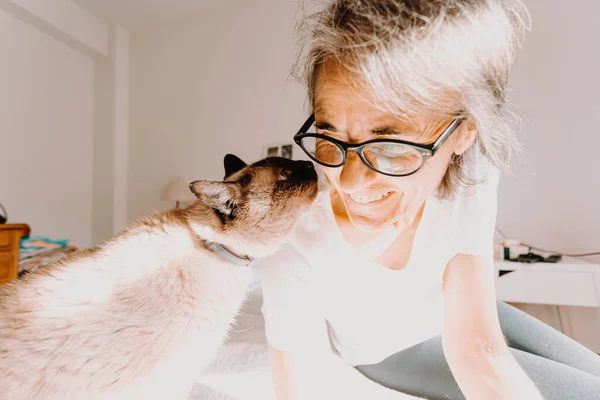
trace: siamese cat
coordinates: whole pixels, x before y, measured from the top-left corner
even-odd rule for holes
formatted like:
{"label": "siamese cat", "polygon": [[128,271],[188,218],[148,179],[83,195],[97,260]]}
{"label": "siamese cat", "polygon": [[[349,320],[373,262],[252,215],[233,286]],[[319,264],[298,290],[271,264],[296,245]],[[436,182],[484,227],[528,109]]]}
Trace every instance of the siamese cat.
{"label": "siamese cat", "polygon": [[195,380],[223,342],[245,298],[247,285],[252,280],[252,260],[274,253],[283,243],[300,215],[309,208],[318,194],[317,174],[311,162],[269,157],[250,166],[231,154],[224,158],[225,181],[194,181],[189,186],[198,199],[187,208],[171,210],[139,220],[101,246],[77,253],[64,261],[53,263],[0,288],[0,398],[4,400],[159,400],[187,399]]}

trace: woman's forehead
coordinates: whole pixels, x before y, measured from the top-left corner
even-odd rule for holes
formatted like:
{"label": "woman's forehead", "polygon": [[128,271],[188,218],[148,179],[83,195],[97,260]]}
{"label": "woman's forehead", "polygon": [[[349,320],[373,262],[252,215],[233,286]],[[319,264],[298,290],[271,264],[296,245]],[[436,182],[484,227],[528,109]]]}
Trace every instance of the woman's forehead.
{"label": "woman's forehead", "polygon": [[448,124],[448,118],[431,117],[421,114],[417,114],[409,116],[396,114],[382,107],[377,106],[371,99],[356,92],[356,89],[349,87],[335,87],[327,85],[320,88],[316,85],[314,110],[315,116],[315,124],[328,126],[333,130],[346,133],[352,136],[356,135],[370,134],[376,132],[395,132],[407,135],[403,139],[407,140],[428,139],[431,135],[435,136],[440,128]]}
{"label": "woman's forehead", "polygon": [[[442,113],[432,113],[428,110],[421,113],[417,112],[405,113],[401,109],[393,113],[394,105],[386,105],[377,100],[379,97],[373,95],[372,91],[358,75],[335,61],[325,61],[316,72],[314,91],[314,110],[316,123],[339,124],[344,126],[335,126],[341,130],[352,128],[346,125],[359,125],[366,129],[388,127],[400,132],[424,134],[428,137],[427,132],[437,132],[439,127],[447,125],[449,118]],[[453,102],[452,96],[448,95],[448,103]],[[444,103],[442,98],[439,105]]]}
{"label": "woman's forehead", "polygon": [[330,96],[326,94],[315,100],[315,124],[326,124],[334,127],[341,131],[346,130],[361,129],[373,129],[387,127],[399,131],[407,132],[416,131],[423,123],[422,118],[403,118],[390,112],[381,109],[365,101],[359,101],[355,97],[345,98],[342,95]]}
{"label": "woman's forehead", "polygon": [[374,101],[374,97],[366,85],[353,73],[339,64],[331,61],[326,61],[318,70],[315,81],[314,94],[314,110],[317,121],[321,118],[334,118],[338,117],[343,113],[357,115],[357,117],[373,119],[386,119],[400,122],[398,117],[377,107]]}

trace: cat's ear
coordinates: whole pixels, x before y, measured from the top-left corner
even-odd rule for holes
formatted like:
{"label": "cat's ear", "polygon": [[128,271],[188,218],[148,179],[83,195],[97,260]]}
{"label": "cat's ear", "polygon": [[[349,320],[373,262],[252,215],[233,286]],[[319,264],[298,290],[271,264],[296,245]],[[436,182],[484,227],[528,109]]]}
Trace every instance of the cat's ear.
{"label": "cat's ear", "polygon": [[241,196],[241,186],[237,183],[230,183],[200,180],[190,183],[190,190],[195,194],[198,199],[208,206],[218,211],[222,214],[229,216],[234,216],[236,205]]}
{"label": "cat's ear", "polygon": [[227,154],[224,158],[225,178],[242,169],[248,165],[238,157],[232,154]]}

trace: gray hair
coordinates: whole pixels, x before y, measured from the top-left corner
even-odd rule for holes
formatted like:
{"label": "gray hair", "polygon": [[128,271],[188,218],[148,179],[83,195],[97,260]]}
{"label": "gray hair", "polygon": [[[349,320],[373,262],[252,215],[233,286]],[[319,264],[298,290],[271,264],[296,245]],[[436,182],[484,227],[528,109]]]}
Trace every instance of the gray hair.
{"label": "gray hair", "polygon": [[493,165],[507,170],[511,154],[521,151],[516,135],[520,119],[505,97],[509,72],[528,26],[528,12],[520,0],[332,0],[320,11],[308,14],[299,24],[300,52],[293,73],[307,84],[310,102],[314,108],[314,89],[316,72],[326,60],[333,59],[358,77],[355,87],[366,87],[373,96],[376,106],[403,118],[419,115],[434,119],[468,117],[477,127],[478,135],[474,146],[460,156],[454,155],[438,190],[438,195],[443,198],[451,196],[460,187],[475,183],[471,172],[479,153],[485,155]]}

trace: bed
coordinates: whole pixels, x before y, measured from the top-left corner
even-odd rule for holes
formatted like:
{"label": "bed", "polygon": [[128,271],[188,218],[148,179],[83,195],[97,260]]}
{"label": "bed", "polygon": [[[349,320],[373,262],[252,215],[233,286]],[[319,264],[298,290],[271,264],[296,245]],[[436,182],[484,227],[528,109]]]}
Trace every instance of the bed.
{"label": "bed", "polygon": [[71,253],[77,251],[79,248],[75,245],[70,243],[62,246],[51,248],[33,248],[25,249],[21,248],[19,254],[18,276],[20,276],[31,273],[44,266],[63,259],[67,257]]}
{"label": "bed", "polygon": [[274,399],[273,386],[268,358],[268,353],[264,330],[264,320],[260,310],[262,303],[262,294],[257,270],[255,270],[255,278],[249,289],[249,296],[233,329],[229,339],[220,350],[216,358],[204,373],[198,377],[197,382],[189,400],[269,400]]}

